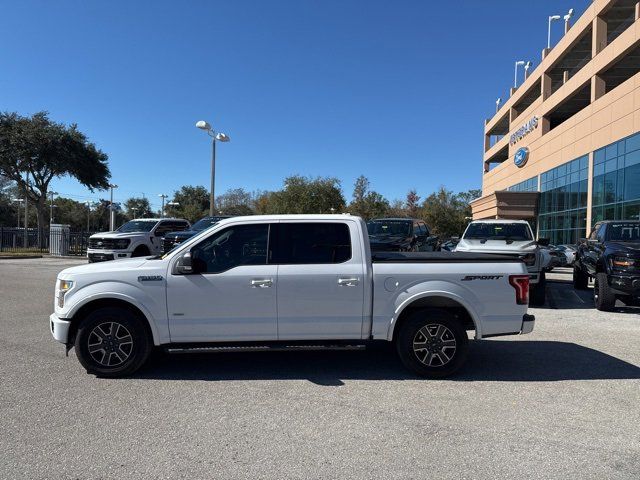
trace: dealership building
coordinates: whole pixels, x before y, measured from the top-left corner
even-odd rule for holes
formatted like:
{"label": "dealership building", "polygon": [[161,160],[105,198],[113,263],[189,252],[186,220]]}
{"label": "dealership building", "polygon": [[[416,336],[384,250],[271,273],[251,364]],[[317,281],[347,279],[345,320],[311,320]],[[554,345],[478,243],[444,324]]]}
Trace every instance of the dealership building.
{"label": "dealership building", "polygon": [[573,24],[565,20],[565,35],[554,47],[542,51],[542,61],[517,88],[512,88],[509,97],[485,123],[482,196],[471,204],[474,219],[497,218],[528,219],[536,229],[539,237],[548,237],[554,243],[573,243],[586,236],[597,220],[640,219],[640,2],[633,0],[594,0]]}

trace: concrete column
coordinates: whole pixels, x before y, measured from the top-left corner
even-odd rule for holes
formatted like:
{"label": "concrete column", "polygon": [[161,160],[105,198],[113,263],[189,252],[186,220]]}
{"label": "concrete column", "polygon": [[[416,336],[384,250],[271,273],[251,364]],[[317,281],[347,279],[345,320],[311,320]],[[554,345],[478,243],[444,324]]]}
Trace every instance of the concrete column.
{"label": "concrete column", "polygon": [[541,122],[540,120],[541,135],[544,135],[549,132],[550,128],[550,122],[548,118],[546,117],[542,117]]}
{"label": "concrete column", "polygon": [[518,111],[514,108],[512,106],[509,110],[509,122],[511,127],[511,123],[516,119],[518,115]]}
{"label": "concrete column", "polygon": [[541,76],[541,94],[543,101],[547,99],[551,94],[551,77],[547,74],[546,73]]}
{"label": "concrete column", "polygon": [[542,49],[541,60],[544,60],[548,54],[551,50],[552,49],[546,48]]}
{"label": "concrete column", "polygon": [[565,84],[569,79],[569,73],[566,69],[564,72],[563,70],[563,84]]}
{"label": "concrete column", "polygon": [[591,103],[592,103],[599,98],[603,96],[606,92],[606,83],[602,77],[598,75],[594,75],[591,79]]}
{"label": "concrete column", "polygon": [[490,135],[485,134],[484,137],[484,152],[486,152],[489,150],[490,146]]}
{"label": "concrete column", "polygon": [[594,165],[594,156],[593,152],[590,152],[588,162],[587,197],[587,204],[586,221],[587,223],[585,231],[586,231],[586,237],[590,234],[592,218],[592,192]]}
{"label": "concrete column", "polygon": [[636,22],[639,18],[640,20],[640,2],[637,2],[635,5],[635,18]]}
{"label": "concrete column", "polygon": [[592,35],[592,58],[605,48],[607,44],[607,26],[606,21],[602,18],[598,16],[593,20]]}

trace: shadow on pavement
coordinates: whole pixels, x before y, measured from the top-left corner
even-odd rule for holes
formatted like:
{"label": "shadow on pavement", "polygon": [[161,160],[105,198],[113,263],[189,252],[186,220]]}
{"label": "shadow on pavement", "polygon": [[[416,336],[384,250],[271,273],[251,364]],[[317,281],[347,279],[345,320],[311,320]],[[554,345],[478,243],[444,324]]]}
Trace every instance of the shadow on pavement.
{"label": "shadow on pavement", "polygon": [[[536,308],[549,309],[570,309],[575,310],[586,309],[595,310],[593,295],[593,288],[590,287],[586,290],[578,290],[574,289],[572,280],[561,278],[547,279],[546,294],[546,301],[544,305]],[[618,300],[613,311],[617,313],[631,313],[640,314],[640,308],[629,306]]]}
{"label": "shadow on pavement", "polygon": [[[325,386],[341,386],[344,380],[414,380],[418,378],[403,367],[391,346],[381,346],[361,351],[266,352],[250,353],[183,354],[157,354],[133,377],[143,379],[174,380],[234,381],[259,380],[307,380],[315,384]],[[471,342],[467,365],[449,380],[458,381],[520,381],[524,382],[578,380],[640,379],[639,367],[598,351],[572,343],[547,341],[519,341],[485,340]]]}

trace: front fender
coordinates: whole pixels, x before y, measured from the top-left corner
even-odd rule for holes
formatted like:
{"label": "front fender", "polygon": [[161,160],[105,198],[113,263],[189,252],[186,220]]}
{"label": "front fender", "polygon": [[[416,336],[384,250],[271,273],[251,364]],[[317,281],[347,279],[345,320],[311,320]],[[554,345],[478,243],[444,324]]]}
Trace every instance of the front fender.
{"label": "front fender", "polygon": [[116,282],[100,282],[89,285],[76,292],[69,299],[69,304],[61,311],[56,313],[63,318],[73,318],[82,307],[96,300],[113,299],[124,301],[138,308],[146,318],[152,333],[154,345],[159,345],[167,342],[169,338],[168,323],[166,313],[165,293],[165,281],[156,287],[162,290],[158,295],[150,294],[143,289],[126,283]]}

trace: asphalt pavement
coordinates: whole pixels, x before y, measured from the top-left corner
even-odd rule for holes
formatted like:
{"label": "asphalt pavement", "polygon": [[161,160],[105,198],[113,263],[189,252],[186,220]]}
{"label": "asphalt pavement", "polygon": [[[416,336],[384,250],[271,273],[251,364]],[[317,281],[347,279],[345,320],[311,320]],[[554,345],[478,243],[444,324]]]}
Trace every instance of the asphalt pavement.
{"label": "asphalt pavement", "polygon": [[639,479],[640,471],[640,309],[620,306],[616,312],[605,313],[594,310],[590,292],[574,292],[567,270],[549,274],[548,306],[531,310],[537,320],[533,334],[472,342],[467,367],[454,378],[434,382],[417,378],[404,369],[391,349],[380,348],[361,352],[285,352],[190,355],[155,354],[147,366],[132,378],[113,380],[98,379],[84,372],[72,352],[66,359],[63,346],[52,340],[48,327],[56,273],[78,261],[48,259],[0,260],[0,293],[4,303],[0,312],[0,479],[237,478],[534,479]]}

